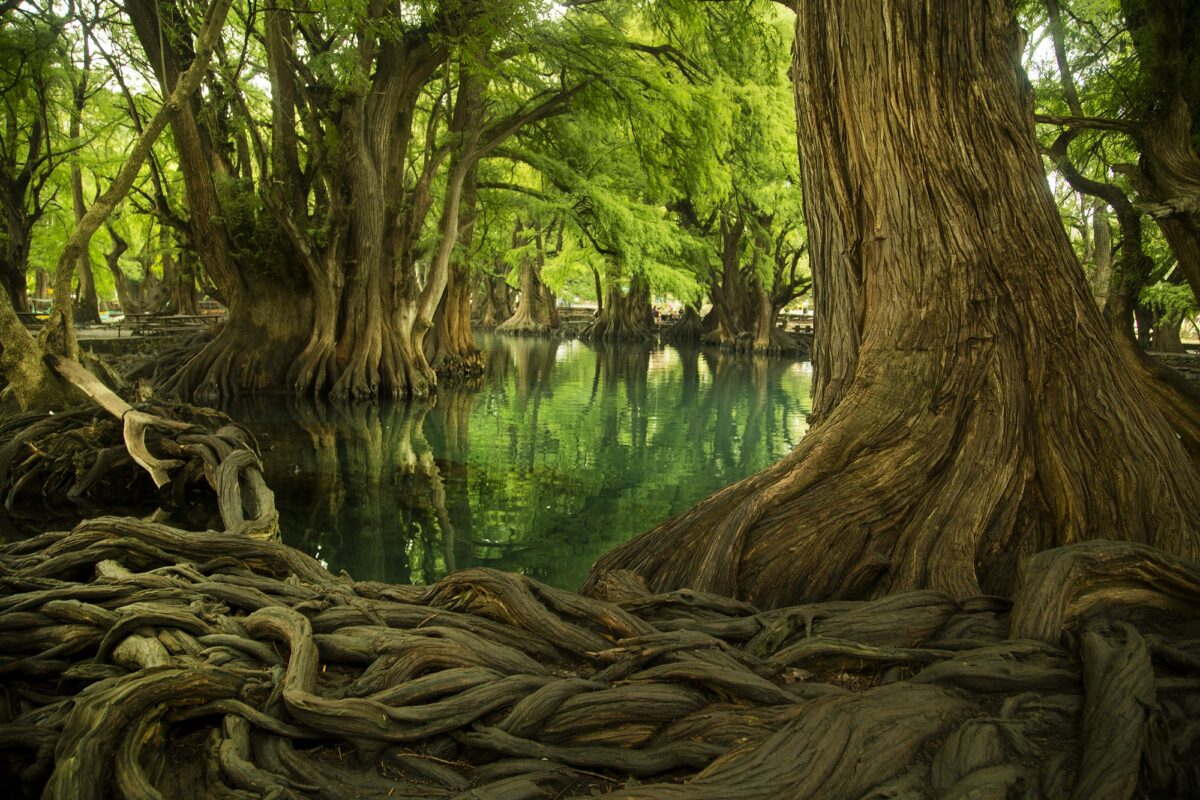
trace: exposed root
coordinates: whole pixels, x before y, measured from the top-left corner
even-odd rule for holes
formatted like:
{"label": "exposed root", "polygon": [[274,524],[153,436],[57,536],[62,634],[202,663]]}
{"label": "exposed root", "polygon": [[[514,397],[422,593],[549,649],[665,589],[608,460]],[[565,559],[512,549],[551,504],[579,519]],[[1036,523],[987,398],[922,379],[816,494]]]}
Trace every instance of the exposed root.
{"label": "exposed root", "polygon": [[[217,524],[208,510],[215,493],[222,527],[258,537],[277,537],[277,516],[271,491],[265,485],[252,434],[217,412],[180,404],[132,408],[117,419],[101,408],[85,408],[48,416],[37,414],[14,418],[0,426],[0,487],[9,516],[28,525],[45,525],[47,518],[68,522],[99,509],[145,514],[160,509],[192,519],[203,525]],[[167,468],[173,469],[168,482]]]}
{"label": "exposed root", "polygon": [[[1008,638],[1021,623],[1001,598],[954,599],[934,591],[911,592],[870,601],[837,601],[762,612],[747,603],[689,590],[651,596],[637,578],[618,572],[598,582],[615,602],[583,597],[519,576],[481,568],[457,573],[428,588],[357,583],[287,546],[226,533],[195,534],[132,519],[105,518],[0,549],[0,627],[4,633],[0,769],[14,797],[557,797],[596,794],[625,798],[1067,797],[1193,796],[1200,787],[1200,745],[1194,735],[1200,698],[1193,612],[1143,615],[1144,605],[1160,607],[1149,579],[1115,619],[1100,607],[1073,606],[1044,642]],[[1123,584],[1080,545],[1048,553],[1030,568],[1049,575],[1087,561],[1095,583]],[[1154,552],[1146,569],[1194,576],[1196,567]],[[1015,600],[1017,609],[1042,601],[1046,583],[1032,580]]]}

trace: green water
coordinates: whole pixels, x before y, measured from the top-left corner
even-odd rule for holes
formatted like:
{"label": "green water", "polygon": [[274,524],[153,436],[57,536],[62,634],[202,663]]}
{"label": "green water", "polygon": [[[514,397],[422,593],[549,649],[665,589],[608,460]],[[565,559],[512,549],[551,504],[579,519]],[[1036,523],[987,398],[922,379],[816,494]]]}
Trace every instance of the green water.
{"label": "green water", "polygon": [[470,390],[440,390],[436,403],[326,408],[275,405],[239,408],[232,412],[260,435],[268,484],[275,491],[285,540],[358,579],[426,584],[455,569],[478,565],[519,571],[560,587],[576,588],[598,555],[690,506],[718,488],[758,470],[787,453],[804,433],[809,403],[809,367],[807,363],[709,351],[622,345],[595,349],[581,342],[481,336],[487,367],[481,386]]}

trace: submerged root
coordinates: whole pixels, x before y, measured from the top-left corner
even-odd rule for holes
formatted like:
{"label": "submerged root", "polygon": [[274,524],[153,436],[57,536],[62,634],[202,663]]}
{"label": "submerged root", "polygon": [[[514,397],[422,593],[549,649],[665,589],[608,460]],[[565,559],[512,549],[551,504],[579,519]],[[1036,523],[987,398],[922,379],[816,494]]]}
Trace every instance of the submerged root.
{"label": "submerged root", "polygon": [[[762,612],[747,603],[687,589],[653,596],[636,577],[616,572],[596,584],[612,602],[554,589],[522,576],[481,569],[459,572],[428,588],[355,582],[291,548],[227,533],[195,534],[132,519],[104,518],[0,549],[0,628],[4,633],[0,770],[15,796],[527,797],[734,798],[909,796],[1193,796],[1200,786],[1197,722],[1200,652],[1194,630],[1200,570],[1157,552],[1144,562],[1172,577],[1162,603],[1147,575],[1129,573],[1121,557],[1068,547],[1040,556],[1014,604],[1018,610],[1044,606],[1051,584],[1037,576],[1067,575],[1073,597],[1034,624],[1005,599],[910,592],[870,601],[833,601]],[[1110,603],[1076,601],[1109,590]]]}

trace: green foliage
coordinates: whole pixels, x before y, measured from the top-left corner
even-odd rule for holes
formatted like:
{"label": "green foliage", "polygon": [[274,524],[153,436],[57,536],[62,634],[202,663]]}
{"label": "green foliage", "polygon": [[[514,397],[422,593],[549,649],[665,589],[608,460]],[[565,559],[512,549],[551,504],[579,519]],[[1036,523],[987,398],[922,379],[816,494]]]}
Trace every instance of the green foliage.
{"label": "green foliage", "polygon": [[1154,310],[1161,322],[1174,324],[1187,320],[1193,320],[1200,312],[1195,296],[1186,284],[1172,283],[1164,280],[1145,287],[1140,294],[1140,302]]}
{"label": "green foliage", "polygon": [[[648,280],[654,292],[699,302],[706,288],[712,243],[681,220],[676,207],[683,198],[705,211],[740,208],[764,229],[747,239],[745,262],[771,280],[767,244],[803,245],[791,101],[786,74],[791,30],[789,16],[772,3],[610,2],[567,7],[547,0],[424,0],[392,6],[359,0],[317,0],[303,5],[284,0],[268,8],[249,5],[230,15],[217,57],[193,108],[214,156],[213,176],[222,219],[238,262],[297,271],[299,261],[278,217],[286,213],[315,253],[350,242],[356,188],[349,166],[364,159],[396,159],[377,165],[386,184],[388,241],[400,247],[388,269],[427,264],[441,237],[439,213],[453,156],[461,143],[452,127],[465,75],[481,85],[483,120],[475,136],[507,138],[478,164],[479,200],[460,263],[517,281],[515,267],[533,244],[512,241],[517,225],[543,231],[544,278],[554,290],[593,295],[593,275],[624,284],[634,273]],[[65,148],[71,83],[87,69],[89,85],[78,146],[48,175],[45,217],[35,230],[34,259],[48,267],[73,222],[68,168],[80,169],[89,201],[112,178],[137,134],[132,112],[144,121],[155,110],[158,81],[129,26],[115,16],[67,19],[31,2],[21,30],[0,28],[0,71],[40,65],[55,85],[51,139]],[[142,277],[164,223],[186,228],[188,213],[174,144],[168,131],[114,224],[131,246],[120,262],[131,276]],[[398,66],[408,52],[419,52],[430,73],[402,90],[417,99],[410,116],[394,117],[386,154],[362,152],[364,133],[383,124],[370,109],[387,81],[413,68]],[[267,17],[283,21],[295,107],[286,109],[299,176],[279,173],[278,99],[268,61]],[[199,27],[203,3],[163,0],[164,42],[187,52]],[[109,291],[104,255],[112,244],[102,231],[91,244],[94,272]],[[524,117],[559,92],[571,99],[549,114]],[[32,104],[10,91],[5,102],[26,102],[12,116],[27,120]],[[336,263],[355,260],[347,251],[333,256]]]}

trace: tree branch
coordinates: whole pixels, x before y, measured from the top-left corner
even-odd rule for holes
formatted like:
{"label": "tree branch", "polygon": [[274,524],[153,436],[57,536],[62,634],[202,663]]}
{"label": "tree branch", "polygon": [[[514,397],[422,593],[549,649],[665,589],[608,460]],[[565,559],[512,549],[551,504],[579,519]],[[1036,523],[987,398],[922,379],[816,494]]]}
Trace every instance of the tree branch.
{"label": "tree branch", "polygon": [[1124,121],[1093,117],[1035,114],[1035,122],[1054,125],[1077,129],[1110,130],[1126,134],[1138,139],[1141,134],[1140,125]]}

